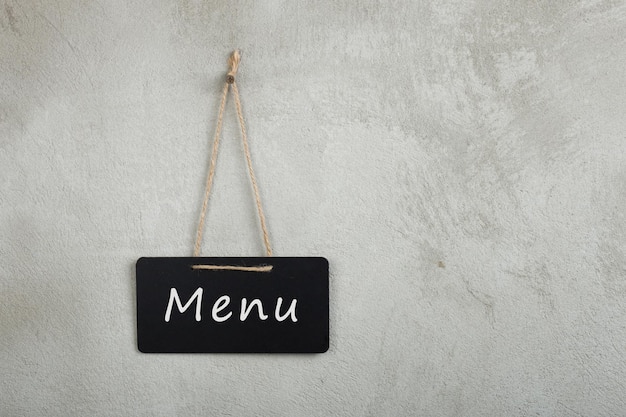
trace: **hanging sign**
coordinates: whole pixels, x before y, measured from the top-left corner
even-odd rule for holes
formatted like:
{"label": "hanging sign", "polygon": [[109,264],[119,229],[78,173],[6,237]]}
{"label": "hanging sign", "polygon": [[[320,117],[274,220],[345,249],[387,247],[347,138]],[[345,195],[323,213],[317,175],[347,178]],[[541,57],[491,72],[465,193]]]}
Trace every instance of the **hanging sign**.
{"label": "hanging sign", "polygon": [[[254,173],[237,84],[235,78],[240,61],[239,51],[235,51],[228,60],[229,69],[222,93],[200,218],[192,257],[171,257],[139,258],[136,267],[137,326],[138,349],[143,353],[319,353],[327,351],[329,346],[329,276],[327,259],[319,257],[273,257],[256,177]],[[228,94],[232,89],[248,170],[255,199],[267,257],[247,257],[215,258],[199,256],[206,212],[215,171],[225,104]]]}
{"label": "hanging sign", "polygon": [[137,330],[139,351],[147,353],[319,353],[328,351],[329,337],[328,261],[320,257],[265,257],[251,258],[163,257],[139,259],[136,266],[137,298]]}

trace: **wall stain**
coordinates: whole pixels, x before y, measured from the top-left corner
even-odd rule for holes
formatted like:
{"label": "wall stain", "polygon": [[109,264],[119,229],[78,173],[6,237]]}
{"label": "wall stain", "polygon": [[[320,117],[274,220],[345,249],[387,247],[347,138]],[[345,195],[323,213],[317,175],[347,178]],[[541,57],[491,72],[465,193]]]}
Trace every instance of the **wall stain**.
{"label": "wall stain", "polygon": [[12,6],[7,3],[7,4],[4,5],[4,9],[9,25],[10,30],[14,33],[21,36],[21,32],[18,27],[18,21],[15,15],[15,13]]}

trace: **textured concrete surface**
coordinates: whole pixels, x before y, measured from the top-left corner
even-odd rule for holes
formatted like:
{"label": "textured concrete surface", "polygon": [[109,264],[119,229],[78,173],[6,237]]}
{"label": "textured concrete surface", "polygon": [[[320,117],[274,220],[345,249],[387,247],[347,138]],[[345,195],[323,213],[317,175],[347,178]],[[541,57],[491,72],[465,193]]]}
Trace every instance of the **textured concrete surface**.
{"label": "textured concrete surface", "polygon": [[[537,1],[301,2],[115,1],[48,2],[1,0],[0,15],[0,416],[172,415],[361,416],[607,416],[626,415],[626,218],[626,78],[626,4],[622,1]],[[133,264],[139,256],[185,256],[191,253],[220,89],[229,52],[239,46],[244,52],[239,81],[258,176],[276,255],[321,255],[329,258],[332,270],[331,350],[315,356],[143,355],[136,350]],[[263,248],[231,101],[202,253],[209,255],[261,255]]]}

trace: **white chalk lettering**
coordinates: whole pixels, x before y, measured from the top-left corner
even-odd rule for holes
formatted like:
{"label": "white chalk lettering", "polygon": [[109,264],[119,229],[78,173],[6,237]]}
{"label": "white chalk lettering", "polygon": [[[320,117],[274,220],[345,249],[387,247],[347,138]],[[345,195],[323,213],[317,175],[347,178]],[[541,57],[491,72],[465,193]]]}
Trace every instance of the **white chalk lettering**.
{"label": "white chalk lettering", "polygon": [[203,288],[199,287],[193,294],[186,304],[183,306],[178,293],[175,288],[171,288],[170,293],[169,299],[165,315],[165,322],[169,322],[170,320],[173,303],[176,302],[177,307],[180,313],[184,313],[196,299],[196,304],[195,321],[201,321],[201,304],[202,300]]}
{"label": "white chalk lettering", "polygon": [[214,304],[212,310],[212,318],[217,322],[223,322],[227,320],[232,316],[232,312],[230,312],[224,316],[221,317],[217,314],[227,307],[230,302],[230,297],[226,295],[222,295]]}
{"label": "white chalk lettering", "polygon": [[[170,322],[174,303],[181,314],[186,312],[195,301],[195,320],[199,322],[202,318],[201,313],[203,297],[203,288],[199,287],[184,305],[183,304],[176,288],[171,288],[168,302],[165,314],[165,322]],[[211,313],[212,319],[216,322],[224,322],[230,319],[236,313],[229,309],[231,298],[227,295],[222,295],[213,303]],[[270,317],[264,312],[263,302],[259,299],[252,299],[249,303],[247,298],[242,298],[239,313],[239,320],[243,322],[247,320],[251,314],[254,307],[256,307],[259,319],[264,321]],[[298,321],[296,314],[297,299],[292,299],[291,303],[284,314],[281,314],[284,298],[278,297],[275,304],[274,315],[275,320],[279,322],[283,322],[289,318],[294,323]]]}
{"label": "white chalk lettering", "polygon": [[287,311],[284,315],[280,316],[280,309],[282,305],[283,299],[282,297],[278,297],[276,306],[275,311],[275,317],[277,321],[281,322],[285,320],[290,314],[292,322],[297,322],[296,313],[296,307],[297,299],[293,299]]}
{"label": "white chalk lettering", "polygon": [[250,313],[252,309],[256,304],[260,320],[265,320],[269,317],[263,312],[263,307],[262,302],[258,299],[253,299],[251,303],[247,307],[247,299],[242,297],[241,304],[240,321],[245,321]]}

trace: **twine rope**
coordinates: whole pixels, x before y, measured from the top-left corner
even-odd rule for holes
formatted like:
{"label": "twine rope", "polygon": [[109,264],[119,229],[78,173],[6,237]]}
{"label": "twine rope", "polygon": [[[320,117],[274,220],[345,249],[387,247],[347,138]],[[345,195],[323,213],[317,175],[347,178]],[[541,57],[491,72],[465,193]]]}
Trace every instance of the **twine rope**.
{"label": "twine rope", "polygon": [[[199,256],[203,235],[206,212],[214,178],[225,106],[230,86],[232,87],[237,115],[240,128],[248,171],[255,197],[255,201],[262,231],[267,257],[273,256],[258,186],[252,163],[238,87],[235,79],[241,59],[239,51],[235,50],[228,59],[229,70],[227,74],[221,97],[211,155],[209,170],[206,181],[204,197],[196,235],[193,257]],[[265,265],[248,267],[220,265],[192,265],[192,269],[223,270],[240,270],[258,272],[268,272],[273,267]]]}
{"label": "twine rope", "polygon": [[273,269],[273,265],[264,265],[245,267],[247,266],[223,265],[192,265],[192,269],[203,270],[232,270],[236,271],[259,272],[269,272]]}

